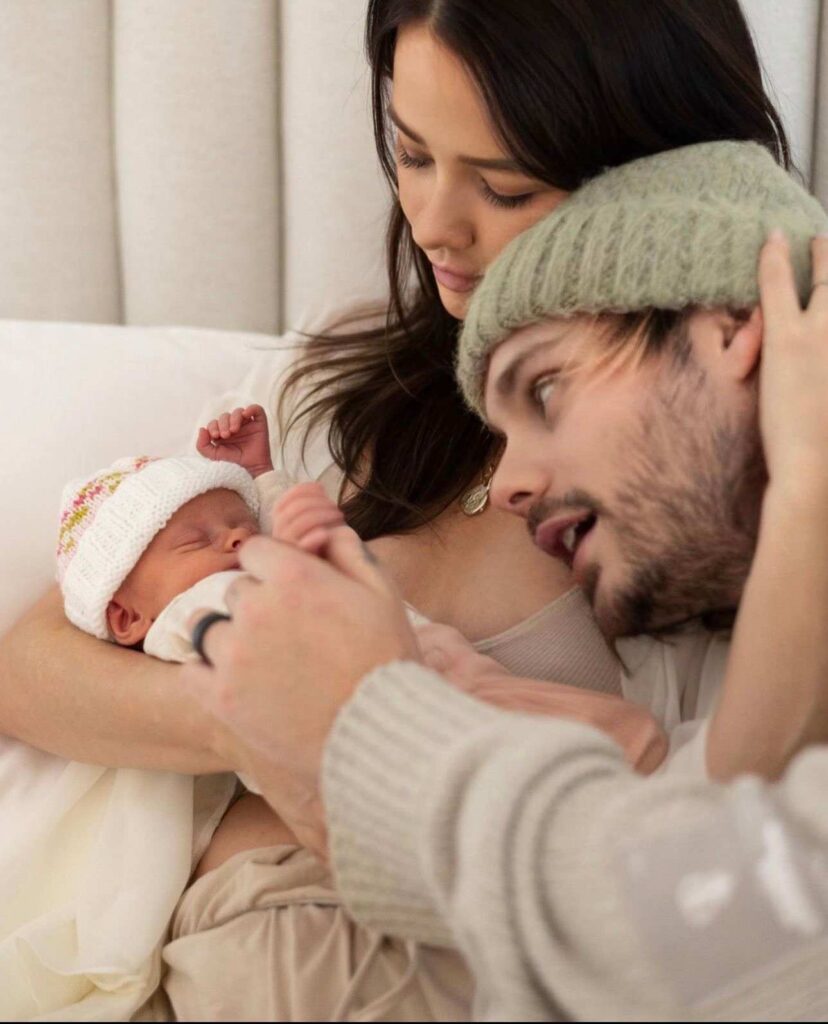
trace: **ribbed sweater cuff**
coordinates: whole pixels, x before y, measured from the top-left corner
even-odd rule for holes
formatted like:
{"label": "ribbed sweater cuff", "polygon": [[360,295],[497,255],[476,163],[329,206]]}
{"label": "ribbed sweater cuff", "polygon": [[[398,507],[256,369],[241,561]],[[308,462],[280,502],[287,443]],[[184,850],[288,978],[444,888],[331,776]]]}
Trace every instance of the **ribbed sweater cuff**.
{"label": "ribbed sweater cuff", "polygon": [[364,925],[434,945],[453,945],[451,935],[439,912],[423,870],[426,854],[424,844],[434,782],[440,778],[440,763],[458,740],[467,739],[475,730],[487,727],[500,713],[449,686],[436,674],[416,663],[394,662],[369,674],[339,715],[326,746],[323,771],[323,790],[329,833],[331,858],[338,890],[351,914]]}

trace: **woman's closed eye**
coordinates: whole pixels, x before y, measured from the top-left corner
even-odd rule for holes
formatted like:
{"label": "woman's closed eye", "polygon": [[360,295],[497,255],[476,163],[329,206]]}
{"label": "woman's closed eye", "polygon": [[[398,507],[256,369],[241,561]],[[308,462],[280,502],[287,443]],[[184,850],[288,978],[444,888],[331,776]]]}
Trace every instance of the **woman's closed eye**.
{"label": "woman's closed eye", "polygon": [[483,179],[481,179],[484,197],[495,206],[508,209],[513,209],[525,205],[532,199],[535,194],[531,192],[512,195],[508,195],[497,192]]}
{"label": "woman's closed eye", "polygon": [[[481,190],[485,199],[491,204],[499,208],[512,209],[522,206],[529,202],[536,193],[530,192],[512,195],[499,192],[492,188],[482,176],[479,180]],[[416,156],[407,150],[398,139],[396,151],[398,163],[403,167],[410,170],[418,170],[423,169],[432,163],[430,158],[423,156]]]}
{"label": "woman's closed eye", "polygon": [[407,151],[398,140],[396,153],[398,161],[403,167],[410,169],[420,169],[426,166],[431,162],[427,157],[417,157]]}

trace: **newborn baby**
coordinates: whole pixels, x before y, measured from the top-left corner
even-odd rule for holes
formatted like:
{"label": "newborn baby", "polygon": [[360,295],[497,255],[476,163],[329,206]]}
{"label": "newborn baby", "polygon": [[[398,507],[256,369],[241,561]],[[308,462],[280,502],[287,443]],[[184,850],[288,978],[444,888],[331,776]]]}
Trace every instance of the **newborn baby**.
{"label": "newborn baby", "polygon": [[[178,900],[237,789],[238,780],[231,772],[192,776],[180,772],[105,766],[67,760],[0,736],[0,815],[15,824],[0,848],[0,1020],[128,1020],[157,988],[161,969],[161,947]],[[287,483],[265,466],[254,465],[256,480],[246,466],[195,455],[175,458],[128,458],[64,489],[57,554],[58,574],[68,619],[95,637],[180,660],[192,654],[186,624],[177,629],[171,610],[190,593],[212,585],[221,596],[238,569],[238,549],[259,528],[258,509]],[[255,429],[267,431],[263,417]]]}
{"label": "newborn baby", "polygon": [[[193,655],[188,623],[193,611],[201,607],[225,611],[224,594],[239,570],[238,552],[243,542],[260,529],[259,510],[269,510],[290,485],[288,479],[272,470],[266,415],[259,405],[225,414],[200,430],[197,445],[200,455],[154,459],[147,457],[122,459],[82,483],[73,482],[64,491],[58,548],[58,576],[63,592],[67,617],[77,626],[99,638],[142,650],[165,660],[182,661]],[[284,505],[285,515],[277,520],[273,533],[276,538],[318,553],[330,528],[343,522],[342,514],[317,485],[300,485]]]}

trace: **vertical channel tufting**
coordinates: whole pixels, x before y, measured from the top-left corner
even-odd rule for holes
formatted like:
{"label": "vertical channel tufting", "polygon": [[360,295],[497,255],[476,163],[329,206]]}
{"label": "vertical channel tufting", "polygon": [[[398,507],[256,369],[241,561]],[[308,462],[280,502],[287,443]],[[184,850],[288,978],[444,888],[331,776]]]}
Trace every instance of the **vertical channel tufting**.
{"label": "vertical channel tufting", "polygon": [[284,231],[284,328],[316,328],[354,302],[381,297],[386,291],[383,253],[388,191],[379,173],[370,119],[368,71],[362,48],[367,0],[286,0],[281,5],[282,143]]}
{"label": "vertical channel tufting", "polygon": [[116,322],[121,319],[114,210],[109,69],[109,5],[107,0],[4,0],[0,20],[0,227],[4,244],[0,250],[0,316],[7,318]]}
{"label": "vertical channel tufting", "polygon": [[175,324],[271,332],[279,325],[276,0],[114,0],[114,92],[120,233],[124,286],[125,322],[133,324]]}
{"label": "vertical channel tufting", "polygon": [[813,132],[813,190],[824,206],[828,206],[828,5],[824,0],[820,0],[819,28],[817,58],[817,85]]}
{"label": "vertical channel tufting", "polygon": [[742,0],[742,6],[752,32],[771,94],[783,118],[791,142],[793,158],[805,184],[810,185],[813,159],[812,152],[818,45],[818,29],[821,0]]}
{"label": "vertical channel tufting", "polygon": [[274,55],[274,66],[276,70],[276,89],[274,152],[276,163],[276,180],[278,192],[276,202],[277,232],[277,274],[278,320],[276,331],[281,334],[285,332],[286,290],[285,236],[285,201],[284,190],[285,186],[284,165],[283,130],[284,110],[283,65],[282,47],[283,43],[283,27],[282,0],[273,0],[274,12],[274,31],[273,35]]}

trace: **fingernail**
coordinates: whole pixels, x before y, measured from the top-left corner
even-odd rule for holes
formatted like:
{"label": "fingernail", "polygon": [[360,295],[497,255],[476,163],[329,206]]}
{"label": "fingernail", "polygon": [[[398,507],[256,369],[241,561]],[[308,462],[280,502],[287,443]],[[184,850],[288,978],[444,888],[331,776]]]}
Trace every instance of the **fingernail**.
{"label": "fingernail", "polygon": [[828,230],[823,232],[818,232],[814,237],[817,239],[828,240]]}
{"label": "fingernail", "polygon": [[767,236],[767,241],[772,242],[786,242],[787,240],[785,233],[778,227],[770,230]]}

